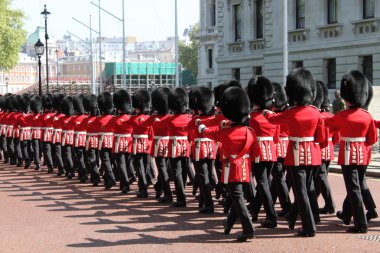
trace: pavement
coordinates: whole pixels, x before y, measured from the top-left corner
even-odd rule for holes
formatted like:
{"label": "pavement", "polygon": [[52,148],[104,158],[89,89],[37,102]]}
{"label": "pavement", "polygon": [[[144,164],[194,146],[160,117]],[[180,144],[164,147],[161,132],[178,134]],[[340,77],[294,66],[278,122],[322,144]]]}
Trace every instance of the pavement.
{"label": "pavement", "polygon": [[[7,164],[0,164],[0,253],[13,253],[76,252],[166,252],[229,252],[306,252],[310,253],[317,252],[380,252],[380,219],[375,220],[369,224],[369,233],[364,235],[349,234],[345,232],[346,227],[333,215],[323,215],[321,224],[317,225],[318,232],[315,238],[299,238],[294,236],[296,230],[289,230],[285,220],[279,218],[279,226],[275,229],[262,229],[256,222],[256,238],[246,243],[236,243],[235,238],[241,231],[241,225],[237,223],[230,235],[223,235],[222,221],[226,217],[218,205],[214,215],[202,215],[197,213],[197,203],[187,187],[188,207],[184,209],[173,208],[156,202],[153,197],[153,189],[149,190],[151,197],[143,200],[137,199],[134,194],[137,190],[136,183],[132,187],[132,194],[121,195],[117,189],[106,191],[101,187],[93,187],[88,184],[81,184],[76,180],[69,180],[46,173],[46,168],[42,171],[12,167]],[[337,210],[341,207],[345,194],[343,178],[340,174],[331,173],[329,178]],[[370,178],[368,183],[376,203],[380,204],[380,179]],[[260,213],[259,221],[264,219],[264,214]],[[296,229],[301,226],[298,220]],[[320,206],[324,205],[320,198]]]}

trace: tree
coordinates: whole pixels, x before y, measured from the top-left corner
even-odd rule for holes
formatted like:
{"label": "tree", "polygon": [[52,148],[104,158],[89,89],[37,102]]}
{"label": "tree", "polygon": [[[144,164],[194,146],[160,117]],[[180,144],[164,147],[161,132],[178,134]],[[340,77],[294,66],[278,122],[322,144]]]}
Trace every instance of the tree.
{"label": "tree", "polygon": [[198,37],[199,31],[199,24],[195,24],[195,25],[191,27],[191,31],[189,33],[190,42],[187,46],[185,43],[181,42],[179,44],[179,61],[184,69],[191,71],[192,75],[196,78],[198,74],[198,57],[199,41]]}
{"label": "tree", "polygon": [[14,10],[10,8],[11,0],[0,0],[0,67],[7,68],[11,68],[18,64],[17,63],[19,59],[19,53],[22,46],[26,40],[26,32],[23,28],[24,20],[24,13],[20,10]]}

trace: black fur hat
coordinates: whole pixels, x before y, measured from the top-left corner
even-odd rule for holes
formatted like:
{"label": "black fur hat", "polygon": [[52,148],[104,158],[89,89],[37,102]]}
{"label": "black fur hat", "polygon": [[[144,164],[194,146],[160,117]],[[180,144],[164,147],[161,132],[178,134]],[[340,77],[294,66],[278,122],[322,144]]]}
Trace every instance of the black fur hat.
{"label": "black fur hat", "polygon": [[308,105],[312,104],[315,98],[316,94],[316,82],[311,72],[302,68],[298,68],[300,69],[295,69],[291,71],[287,77],[285,90],[288,97],[289,103],[291,106],[296,105]]}
{"label": "black fur hat", "polygon": [[126,113],[130,113],[131,109],[131,97],[127,91],[122,89],[113,94],[113,99],[114,105],[116,109]]}
{"label": "black fur hat", "polygon": [[6,96],[1,95],[0,98],[0,107],[2,111],[5,111],[6,109],[5,103],[6,99]]}
{"label": "black fur hat", "polygon": [[196,110],[195,100],[195,96],[197,91],[199,87],[197,86],[191,86],[189,93],[188,91],[189,99],[189,108],[192,110]]}
{"label": "black fur hat", "polygon": [[49,93],[47,93],[42,96],[42,105],[45,110],[52,110],[53,108],[53,95]]}
{"label": "black fur hat", "polygon": [[14,102],[15,102],[14,95],[10,95],[6,97],[5,102],[5,106],[8,111],[13,111],[15,109]]}
{"label": "black fur hat", "polygon": [[85,111],[86,112],[91,114],[92,115],[98,115],[98,107],[97,96],[93,94],[88,94],[90,95],[85,96],[83,102],[84,107]]}
{"label": "black fur hat", "polygon": [[368,83],[368,96],[365,104],[363,108],[363,109],[368,110],[371,100],[372,102],[373,94],[373,90],[372,83],[368,80],[367,79]]}
{"label": "black fur hat", "polygon": [[30,104],[32,112],[36,114],[41,112],[42,110],[42,100],[40,96],[36,95],[34,96],[33,96],[31,100],[31,104]]}
{"label": "black fur hat", "polygon": [[53,109],[57,111],[57,112],[61,112],[62,103],[64,98],[64,95],[59,93],[58,94],[54,94],[53,99]]}
{"label": "black fur hat", "polygon": [[27,94],[23,94],[20,98],[20,110],[25,113],[28,113],[30,111],[30,107],[31,99],[29,95]]}
{"label": "black fur hat", "polygon": [[81,94],[77,96],[73,96],[72,98],[74,109],[74,111],[79,115],[81,115],[85,113],[83,103],[84,96]]}
{"label": "black fur hat", "polygon": [[219,104],[221,97],[225,90],[230,87],[239,87],[241,88],[242,86],[240,82],[236,80],[228,80],[215,87],[213,91],[215,99],[215,105],[216,107],[220,107]]}
{"label": "black fur hat", "polygon": [[247,89],[247,93],[252,104],[258,106],[262,109],[270,109],[272,105],[273,101],[273,94],[274,92],[272,84],[270,80],[262,76],[258,76],[256,77],[251,79],[248,84]]}
{"label": "black fur hat", "polygon": [[114,108],[113,104],[113,100],[112,95],[108,92],[104,92],[98,96],[98,104],[101,115],[102,114],[108,115],[113,113]]}
{"label": "black fur hat", "polygon": [[144,113],[149,111],[149,110],[151,99],[150,93],[146,90],[140,89],[135,92],[132,97],[132,105],[133,107],[138,109],[142,112]]}
{"label": "black fur hat", "polygon": [[329,109],[331,103],[329,97],[329,91],[327,86],[324,82],[320,81],[317,82],[321,85],[323,92],[323,100],[321,106],[321,110],[325,110]]}
{"label": "black fur hat", "polygon": [[223,93],[221,97],[220,106],[222,110],[223,115],[228,119],[235,123],[244,124],[249,116],[250,108],[250,102],[247,94],[242,88],[236,87],[230,87]]}
{"label": "black fur hat", "polygon": [[164,115],[169,113],[168,100],[168,96],[170,92],[170,89],[166,87],[161,87],[154,90],[151,95],[152,99],[152,106],[155,111],[160,115]]}
{"label": "black fur hat", "polygon": [[284,110],[286,106],[288,101],[285,90],[281,84],[274,82],[273,84],[272,82],[274,92],[273,97],[273,107],[274,107],[278,110]]}
{"label": "black fur hat", "polygon": [[203,113],[208,113],[213,109],[214,101],[214,95],[211,89],[210,89],[206,87],[199,87],[195,92],[195,109],[196,109]]}
{"label": "black fur hat", "polygon": [[14,94],[13,100],[14,98],[13,106],[14,104],[14,110],[21,111],[21,99],[22,101],[21,95],[17,95],[19,94],[15,95]]}
{"label": "black fur hat", "polygon": [[368,81],[364,74],[357,70],[354,70],[349,72],[344,75],[341,81],[341,88],[340,86],[341,97],[346,101],[350,103],[355,107],[364,108],[368,99],[369,89]]}
{"label": "black fur hat", "polygon": [[312,104],[319,109],[321,108],[321,105],[323,101],[324,97],[323,88],[320,82],[321,81],[316,81],[316,95],[314,100]]}
{"label": "black fur hat", "polygon": [[214,103],[215,101],[215,106],[219,107],[220,98],[222,94],[221,93],[222,88],[224,90],[226,89],[222,86],[226,86],[223,84],[219,84],[221,85],[216,86],[213,90],[215,100]]}
{"label": "black fur hat", "polygon": [[189,102],[189,97],[187,91],[182,88],[175,88],[169,93],[168,100],[169,109],[173,111],[173,113],[177,114],[180,113],[185,113],[187,109]]}
{"label": "black fur hat", "polygon": [[71,96],[67,96],[62,100],[61,109],[62,113],[66,115],[67,116],[73,116],[74,114],[73,98]]}

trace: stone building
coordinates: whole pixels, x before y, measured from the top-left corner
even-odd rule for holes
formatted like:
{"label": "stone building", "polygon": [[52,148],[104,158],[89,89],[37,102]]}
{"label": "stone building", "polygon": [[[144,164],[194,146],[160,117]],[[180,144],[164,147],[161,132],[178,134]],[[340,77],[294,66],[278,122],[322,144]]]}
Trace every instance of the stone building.
{"label": "stone building", "polygon": [[[288,39],[289,69],[297,67],[303,67],[312,71],[316,78],[327,83],[330,89],[338,88],[341,77],[347,70],[358,69],[364,72],[375,85],[380,85],[380,0],[288,0]],[[200,33],[199,70],[198,83],[207,85],[214,86],[227,79],[239,79],[244,85],[255,75],[265,75],[273,81],[282,83],[283,77],[283,15],[284,1],[276,0],[200,0]]]}

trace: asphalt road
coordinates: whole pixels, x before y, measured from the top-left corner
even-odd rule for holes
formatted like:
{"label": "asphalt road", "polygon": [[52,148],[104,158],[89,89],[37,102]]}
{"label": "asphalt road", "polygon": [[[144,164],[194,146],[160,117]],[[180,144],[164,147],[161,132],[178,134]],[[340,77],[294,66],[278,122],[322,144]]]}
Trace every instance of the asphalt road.
{"label": "asphalt road", "polygon": [[[317,226],[318,232],[315,238],[299,238],[294,236],[295,231],[288,230],[285,220],[279,219],[279,228],[273,229],[256,228],[256,239],[243,244],[234,242],[237,234],[241,232],[240,225],[236,226],[229,236],[224,235],[221,224],[225,216],[218,205],[215,215],[202,215],[197,213],[197,205],[188,188],[189,204],[187,209],[177,209],[155,202],[152,190],[150,199],[144,200],[136,199],[133,193],[138,186],[133,185],[131,195],[120,195],[117,189],[109,191],[78,183],[76,179],[70,181],[42,171],[37,172],[0,164],[0,252],[29,252],[55,252],[155,252],[230,252],[306,252],[310,253],[315,252],[380,252],[380,218],[370,223],[368,236],[379,236],[379,242],[358,238],[363,235],[347,234],[344,225],[333,215],[323,215],[321,224]],[[331,173],[330,178],[334,199],[339,211],[345,194],[343,179],[341,175]],[[380,180],[371,178],[368,182],[376,203],[380,206]],[[262,212],[259,221],[264,218]],[[296,229],[301,224],[297,223]]]}

